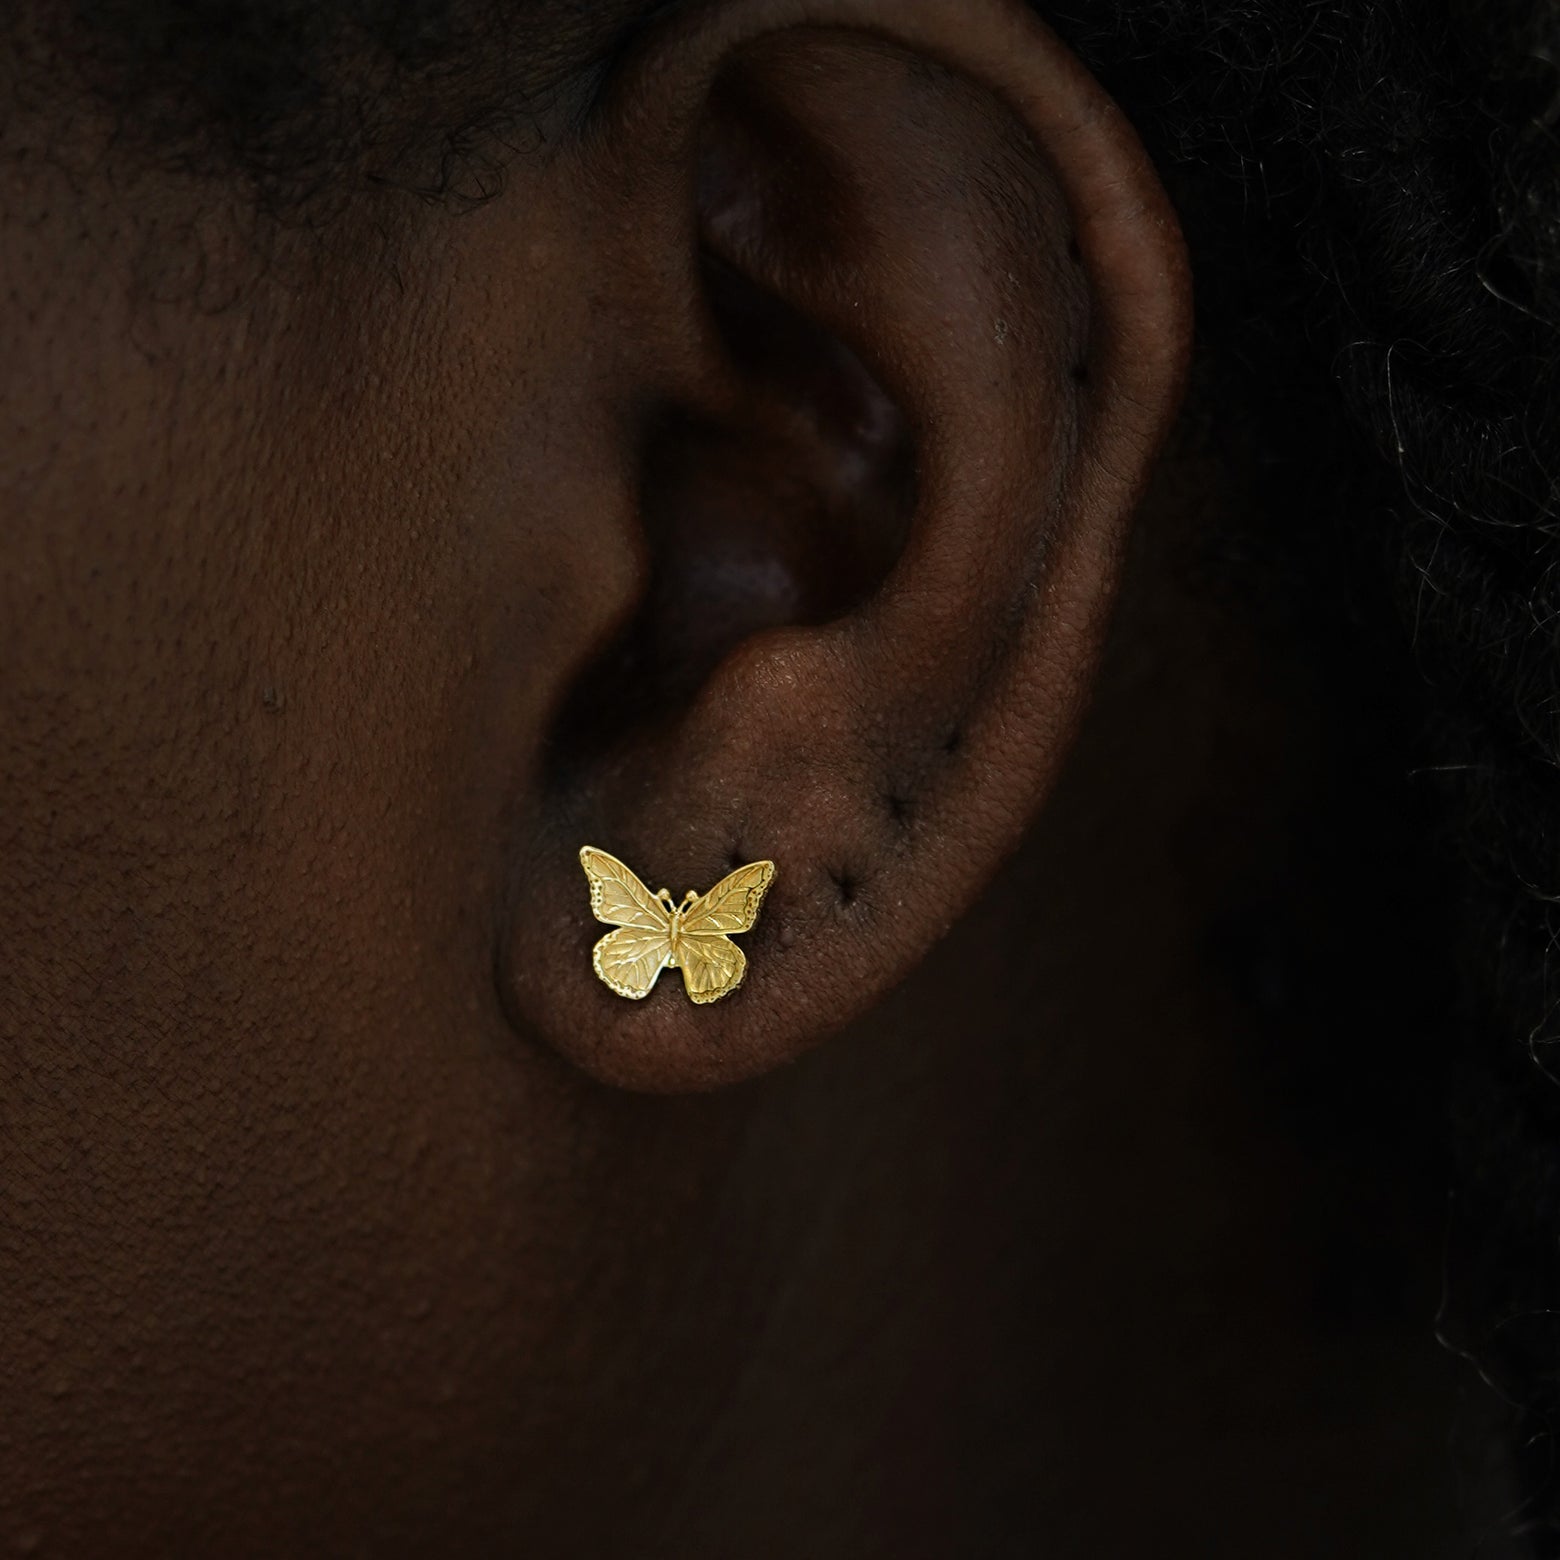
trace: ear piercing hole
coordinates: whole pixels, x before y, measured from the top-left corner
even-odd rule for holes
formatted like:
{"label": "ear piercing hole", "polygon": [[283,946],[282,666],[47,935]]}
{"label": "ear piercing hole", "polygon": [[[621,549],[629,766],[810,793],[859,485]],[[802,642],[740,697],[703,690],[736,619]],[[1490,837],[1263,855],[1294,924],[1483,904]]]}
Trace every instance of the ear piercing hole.
{"label": "ear piercing hole", "polygon": [[1089,366],[1086,361],[1079,361],[1072,366],[1071,377],[1075,384],[1082,386],[1089,382],[1090,374]]}
{"label": "ear piercing hole", "polygon": [[849,909],[855,905],[859,896],[859,884],[855,874],[846,869],[838,869],[830,871],[830,877],[835,887],[841,909]]}
{"label": "ear piercing hole", "polygon": [[944,754],[951,757],[957,753],[962,745],[963,733],[959,728],[953,728],[944,739],[942,745],[942,750]]}
{"label": "ear piercing hole", "polygon": [[911,804],[908,799],[896,793],[890,793],[885,798],[885,803],[890,816],[894,823],[901,828],[907,828],[910,822]]}

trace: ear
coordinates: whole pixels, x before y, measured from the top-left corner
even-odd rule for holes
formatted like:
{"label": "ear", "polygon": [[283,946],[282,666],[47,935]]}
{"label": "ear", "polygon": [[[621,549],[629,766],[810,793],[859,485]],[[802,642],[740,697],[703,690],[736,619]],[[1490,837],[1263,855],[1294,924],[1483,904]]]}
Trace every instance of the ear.
{"label": "ear", "polygon": [[[505,946],[505,994],[516,1022],[603,1081],[650,1090],[703,1089],[755,1074],[795,1056],[877,1000],[919,962],[1016,843],[1054,775],[1086,698],[1129,523],[1177,404],[1189,336],[1189,283],[1178,229],[1154,171],[1121,113],[1051,32],[1010,0],[731,0],[700,6],[642,37],[595,110],[570,167],[597,260],[599,341],[583,345],[614,364],[611,417],[639,479],[638,507],[624,505],[620,558],[581,558],[578,566],[628,580],[616,629],[563,684],[548,770],[528,799]],[[718,1003],[694,1006],[673,969],[645,1001],[625,1001],[596,979],[590,949],[606,928],[594,921],[577,851],[586,843],[609,851],[678,899],[748,861],[773,860],[777,876],[756,927],[738,940],[749,962],[745,985]]]}

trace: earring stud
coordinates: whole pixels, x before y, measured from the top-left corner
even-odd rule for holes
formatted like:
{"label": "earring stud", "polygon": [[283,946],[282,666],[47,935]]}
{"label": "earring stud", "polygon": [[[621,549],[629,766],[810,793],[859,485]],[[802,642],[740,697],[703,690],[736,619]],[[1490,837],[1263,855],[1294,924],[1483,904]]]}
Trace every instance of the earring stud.
{"label": "earring stud", "polygon": [[579,855],[590,886],[591,911],[597,920],[615,929],[595,943],[591,962],[599,978],[618,995],[637,1001],[649,995],[664,968],[680,968],[688,997],[698,1005],[713,1003],[735,991],[745,979],[747,961],[742,951],[729,937],[752,930],[775,875],[775,863],[765,860],[739,867],[703,895],[690,891],[677,903],[665,888],[652,893],[629,867],[607,852],[586,845]]}

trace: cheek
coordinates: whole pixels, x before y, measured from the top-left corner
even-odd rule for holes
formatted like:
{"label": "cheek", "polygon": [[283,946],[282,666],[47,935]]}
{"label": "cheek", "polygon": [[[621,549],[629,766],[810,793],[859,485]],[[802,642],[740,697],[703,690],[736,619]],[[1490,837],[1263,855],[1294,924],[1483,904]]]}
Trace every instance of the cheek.
{"label": "cheek", "polygon": [[[310,319],[202,319],[144,350],[123,319],[103,320],[46,361],[72,364],[72,395],[35,394],[29,410],[58,434],[51,459],[10,462],[0,591],[0,936],[8,968],[0,989],[0,1395],[33,1437],[32,1469],[90,1466],[100,1494],[59,1519],[84,1524],[94,1503],[150,1535],[170,1530],[169,1487],[197,1490],[218,1510],[237,1443],[253,1447],[244,1478],[330,1483],[301,1505],[367,1531],[349,1501],[439,1502],[475,1447],[510,1448],[568,1388],[552,1338],[571,1306],[581,1159],[595,1152],[575,1084],[514,1041],[490,973],[509,833],[561,675],[603,633],[635,566],[617,538],[600,537],[588,600],[571,579],[582,538],[559,536],[553,515],[621,512],[611,468],[551,434],[561,421],[536,368],[546,341],[465,306],[402,330],[388,305],[376,321],[327,309]],[[594,507],[571,489],[584,481],[607,488]]]}

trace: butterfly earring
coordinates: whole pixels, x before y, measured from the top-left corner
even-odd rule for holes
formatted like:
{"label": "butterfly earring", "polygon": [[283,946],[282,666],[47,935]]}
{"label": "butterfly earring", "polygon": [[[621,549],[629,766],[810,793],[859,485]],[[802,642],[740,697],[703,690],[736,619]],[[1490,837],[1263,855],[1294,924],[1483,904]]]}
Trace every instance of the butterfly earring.
{"label": "butterfly earring", "polygon": [[752,929],[775,875],[775,863],[766,860],[739,867],[702,896],[690,890],[678,904],[664,888],[652,894],[630,868],[609,853],[587,846],[579,854],[589,884],[592,912],[598,921],[615,928],[595,944],[591,961],[598,976],[615,994],[638,1001],[649,995],[664,968],[681,968],[686,993],[695,1004],[711,1004],[739,988],[746,973],[746,957],[729,937]]}

